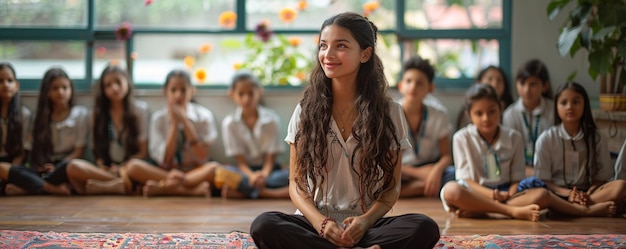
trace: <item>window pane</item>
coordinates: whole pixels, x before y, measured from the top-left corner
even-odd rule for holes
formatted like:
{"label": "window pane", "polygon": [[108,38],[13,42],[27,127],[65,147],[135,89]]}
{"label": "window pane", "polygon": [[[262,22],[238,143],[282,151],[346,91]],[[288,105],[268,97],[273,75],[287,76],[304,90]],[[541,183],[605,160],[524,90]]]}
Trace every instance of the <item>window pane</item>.
{"label": "window pane", "polygon": [[94,43],[93,52],[94,59],[93,62],[93,71],[92,75],[93,79],[99,79],[101,73],[104,69],[109,63],[117,64],[126,69],[125,58],[125,42],[121,41],[113,40],[99,40]]}
{"label": "window pane", "polygon": [[[257,24],[262,21],[269,20],[271,26],[275,29],[306,29],[319,30],[324,20],[334,15],[342,12],[349,11],[365,14],[365,9],[369,9],[368,18],[374,22],[380,30],[395,29],[395,1],[350,0],[335,1],[331,0],[308,1],[290,0],[255,0],[253,1],[246,1],[247,22],[246,28],[250,30],[254,30]],[[290,9],[296,12],[291,23],[281,20],[281,10],[283,14],[290,13],[284,9]],[[290,20],[290,17],[284,20]],[[304,6],[300,5],[305,2]]]}
{"label": "window pane", "polygon": [[[174,69],[187,69],[191,74],[195,84],[227,85],[237,68],[249,61],[250,56],[255,54],[256,48],[252,48],[246,43],[247,35],[157,35],[136,35],[135,46],[136,57],[133,67],[133,73],[135,84],[162,84],[168,72]],[[260,61],[265,61],[260,67],[267,69],[273,65],[278,68],[292,58],[308,58],[296,60],[297,69],[303,68],[312,60],[314,52],[316,35],[298,35],[291,34],[283,36],[288,40],[296,39],[300,42],[295,50],[299,52],[299,56],[290,56],[276,57],[271,60],[261,58]],[[294,70],[294,76],[287,79],[289,84],[298,85],[305,74],[298,74],[301,70]],[[197,70],[204,70],[207,77],[203,80],[196,76]],[[268,76],[269,84],[280,84],[275,77]],[[265,48],[259,57],[267,56],[266,52],[274,50]],[[292,53],[292,49],[286,49],[283,53]],[[264,46],[260,41],[254,46]],[[271,38],[271,41],[278,39],[276,35]],[[267,61],[275,61],[273,64]],[[256,36],[251,39],[258,39]],[[281,75],[279,72],[274,75]]]}
{"label": "window pane", "polygon": [[389,84],[392,86],[396,85],[398,80],[398,76],[401,70],[401,64],[400,47],[396,35],[391,34],[389,35],[380,35],[379,33],[377,40],[377,45],[376,52],[382,62],[384,66],[385,75]]}
{"label": "window pane", "polygon": [[236,1],[234,0],[154,0],[148,5],[142,0],[95,0],[96,6],[96,11],[97,25],[101,27],[103,26],[110,27],[116,26],[124,22],[128,22],[137,27],[158,27],[191,29],[198,28],[207,28],[216,29],[220,28],[218,20],[221,13],[225,11],[235,11]]}
{"label": "window pane", "polygon": [[405,58],[414,55],[419,55],[423,58],[428,59],[434,64],[437,70],[437,77],[454,79],[463,78],[474,78],[481,69],[489,65],[499,65],[499,44],[497,40],[460,40],[439,39],[435,40],[422,40],[408,41],[404,42],[405,54]]}
{"label": "window pane", "polygon": [[70,42],[66,41],[58,42],[38,42],[6,41],[0,41],[0,58],[13,64],[19,79],[41,79],[47,69],[53,66],[61,66],[69,75],[73,79],[85,77],[85,42]]}
{"label": "window pane", "polygon": [[13,27],[17,26],[24,27],[86,27],[86,11],[87,1],[83,0],[40,0],[36,1],[32,0],[4,0],[0,2],[0,26],[8,26]]}
{"label": "window pane", "polygon": [[405,1],[406,10],[404,17],[407,28],[424,29],[471,29],[502,28],[502,0],[485,0],[463,1],[435,0],[425,0],[423,1]]}

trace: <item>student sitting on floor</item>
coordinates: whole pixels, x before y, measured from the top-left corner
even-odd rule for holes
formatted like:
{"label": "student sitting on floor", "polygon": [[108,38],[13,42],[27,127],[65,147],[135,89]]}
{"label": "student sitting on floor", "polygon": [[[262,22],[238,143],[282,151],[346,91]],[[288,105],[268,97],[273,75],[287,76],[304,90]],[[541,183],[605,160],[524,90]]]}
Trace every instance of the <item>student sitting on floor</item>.
{"label": "student sitting on floor", "polygon": [[32,132],[32,150],[29,162],[29,167],[10,167],[7,181],[14,184],[23,190],[22,194],[37,194],[44,193],[63,195],[70,195],[70,190],[66,185],[68,181],[66,170],[67,165],[70,160],[81,157],[83,154],[86,142],[88,110],[84,106],[74,105],[73,85],[65,71],[59,68],[51,68],[45,74],[40,87],[36,114]]}
{"label": "student sitting on floor", "polygon": [[404,150],[402,160],[402,184],[400,197],[430,196],[437,196],[445,183],[454,179],[454,166],[452,166],[452,156],[450,142],[451,127],[448,121],[446,113],[423,102],[425,96],[435,90],[433,81],[435,70],[428,60],[423,60],[418,55],[406,61],[403,66],[402,78],[398,84],[398,90],[403,96],[401,103],[406,119],[411,143],[413,148]]}
{"label": "student sitting on floor", "polygon": [[535,203],[544,203],[550,200],[546,190],[538,189],[531,189],[522,194],[517,195],[517,183],[524,178],[523,139],[518,132],[500,125],[501,109],[500,101],[492,86],[485,84],[475,84],[466,93],[466,103],[472,123],[455,133],[453,137],[453,146],[454,164],[456,168],[456,181],[451,181],[446,184],[441,191],[441,200],[446,211],[455,211],[458,217],[469,217],[482,216],[488,213],[500,213],[518,219],[538,221],[541,206]]}
{"label": "student sitting on floor", "polygon": [[129,178],[121,177],[126,175],[124,166],[127,161],[133,158],[147,160],[148,105],[144,102],[135,99],[133,95],[133,85],[127,72],[119,66],[110,65],[105,68],[96,84],[95,104],[90,119],[91,137],[95,160],[95,164],[82,159],[75,159],[70,162],[67,169],[69,181],[78,194],[119,194],[130,193],[132,185]]}
{"label": "student sitting on floor", "polygon": [[542,133],[554,124],[554,114],[552,97],[553,97],[549,75],[546,65],[537,59],[529,61],[519,69],[516,82],[517,90],[520,96],[518,100],[504,111],[502,122],[504,126],[518,131],[523,136],[524,152],[524,156],[526,167],[525,176],[533,176],[533,161],[537,139]]}
{"label": "student sitting on floor", "polygon": [[13,184],[6,181],[9,179],[9,171],[12,166],[21,167],[24,163],[26,151],[31,151],[27,139],[31,123],[31,111],[26,107],[21,104],[19,92],[20,85],[16,78],[16,74],[12,65],[7,62],[0,62],[0,92],[4,94],[0,94],[0,114],[2,122],[0,124],[2,131],[0,145],[0,170],[0,195],[11,195],[16,190],[21,193],[23,191]]}
{"label": "student sitting on floor", "polygon": [[[230,114],[223,120],[222,127],[223,142],[226,155],[236,160],[237,167],[232,167],[242,176],[236,177],[238,181],[242,181],[237,190],[232,189],[247,198],[265,197],[270,198],[288,198],[289,169],[282,169],[276,158],[279,153],[284,151],[284,143],[280,138],[280,121],[278,115],[272,110],[258,104],[263,90],[258,80],[252,73],[245,71],[239,71],[233,77],[228,94],[238,106],[234,114]],[[232,196],[229,191],[221,191],[228,196]]]}
{"label": "student sitting on floor", "polygon": [[598,133],[596,125],[592,115],[588,96],[586,90],[580,85],[576,83],[566,83],[559,88],[555,97],[556,101],[554,108],[557,112],[555,116],[556,125],[551,127],[540,136],[537,143],[537,153],[535,159],[535,176],[544,183],[546,187],[554,193],[571,202],[591,207],[595,204],[608,203],[613,207],[606,215],[611,215],[616,212],[614,203],[621,204],[626,196],[626,181],[621,179],[610,181],[615,176],[613,167],[611,163],[606,140]]}
{"label": "student sitting on floor", "polygon": [[209,161],[209,149],[211,144],[217,137],[217,129],[213,115],[210,110],[196,103],[192,102],[192,98],[195,91],[188,73],[181,70],[173,70],[168,74],[163,88],[167,101],[167,107],[154,112],[150,122],[149,145],[149,154],[156,163],[156,167],[143,160],[131,159],[127,164],[127,174],[132,180],[144,185],[143,190],[144,196],[167,195],[206,196],[210,195],[209,186],[215,178],[217,168],[221,166],[217,163]]}

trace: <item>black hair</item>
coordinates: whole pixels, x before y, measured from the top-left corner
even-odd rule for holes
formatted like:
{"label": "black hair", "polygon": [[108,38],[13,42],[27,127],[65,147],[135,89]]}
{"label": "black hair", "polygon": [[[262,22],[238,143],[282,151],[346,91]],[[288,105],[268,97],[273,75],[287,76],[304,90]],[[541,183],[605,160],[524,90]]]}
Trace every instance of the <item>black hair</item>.
{"label": "black hair", "polygon": [[598,142],[597,131],[597,127],[591,111],[589,96],[583,86],[575,82],[568,82],[558,87],[555,97],[554,105],[555,125],[558,125],[562,123],[562,119],[558,114],[558,99],[562,93],[564,91],[568,89],[574,91],[582,96],[584,100],[584,107],[582,116],[579,123],[583,133],[583,138],[586,148],[586,157],[587,159],[585,167],[585,175],[587,179],[587,187],[591,186],[592,180],[599,171],[599,167],[596,163],[597,157],[595,148]]}
{"label": "black hair", "polygon": [[412,56],[403,63],[402,70],[402,75],[408,71],[409,70],[413,69],[418,70],[425,74],[427,77],[429,81],[429,83],[433,83],[434,76],[436,71],[434,67],[433,67],[428,59],[424,59],[419,56]]}
{"label": "black hair", "polygon": [[467,108],[468,113],[471,109],[473,104],[477,101],[481,99],[486,99],[491,100],[498,104],[498,108],[501,108],[500,104],[500,100],[495,89],[491,85],[487,84],[473,84],[467,91],[465,97],[465,104]]}
{"label": "black hair", "polygon": [[[8,158],[14,158],[20,156],[24,149],[23,144],[23,127],[22,120],[21,103],[19,93],[16,92],[11,99],[8,104],[8,110],[6,119],[7,121],[7,126],[6,141],[3,146]],[[10,63],[6,62],[0,62],[0,69],[8,69],[12,72],[13,76],[13,80],[17,81],[17,76],[14,67]],[[0,138],[1,141],[6,139]],[[0,102],[0,106],[2,105]]]}
{"label": "black hair", "polygon": [[[509,106],[509,105],[513,103],[513,98],[511,92],[511,88],[508,77],[502,68],[492,65],[490,65],[479,72],[476,78],[477,81],[481,81],[481,80],[489,70],[494,69],[492,70],[497,70],[501,75],[503,79],[504,85],[504,91],[500,97],[501,102],[505,103],[504,104],[503,108],[505,108]],[[476,82],[479,83],[484,83],[482,82]]]}
{"label": "black hair", "polygon": [[[525,80],[531,77],[538,77],[541,81],[543,86],[550,83],[550,79],[547,67],[543,62],[538,59],[532,59],[524,64],[518,71],[517,75],[516,80],[523,84]],[[553,93],[551,85],[549,87],[547,91],[542,92],[542,96],[549,99],[553,99]]]}

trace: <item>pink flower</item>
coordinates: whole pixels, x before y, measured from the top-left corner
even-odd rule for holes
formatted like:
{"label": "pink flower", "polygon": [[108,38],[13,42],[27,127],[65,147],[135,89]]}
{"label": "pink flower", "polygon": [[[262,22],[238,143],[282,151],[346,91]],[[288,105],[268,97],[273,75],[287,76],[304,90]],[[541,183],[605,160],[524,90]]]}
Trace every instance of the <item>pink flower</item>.
{"label": "pink flower", "polygon": [[154,0],[144,0],[144,2],[146,6],[150,5],[153,1]]}
{"label": "pink flower", "polygon": [[130,39],[130,38],[132,34],[132,25],[130,24],[131,23],[125,22],[121,24],[116,28],[115,34],[118,40],[122,40],[124,41]]}

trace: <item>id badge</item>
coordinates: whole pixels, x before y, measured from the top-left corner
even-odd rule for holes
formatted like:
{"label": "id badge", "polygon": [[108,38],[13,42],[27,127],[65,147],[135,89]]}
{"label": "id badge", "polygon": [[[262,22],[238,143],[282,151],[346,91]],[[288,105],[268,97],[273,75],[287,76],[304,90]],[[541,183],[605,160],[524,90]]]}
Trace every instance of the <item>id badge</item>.
{"label": "id badge", "polygon": [[564,168],[566,177],[566,181],[570,182],[570,181],[575,183],[578,177],[580,169],[580,157],[579,159],[580,153],[577,151],[569,150],[565,150],[565,157]]}
{"label": "id badge", "polygon": [[489,151],[489,152],[485,157],[485,166],[486,176],[488,180],[493,181],[499,181],[500,179],[500,168],[495,154],[491,151]]}
{"label": "id badge", "polygon": [[528,165],[533,165],[534,155],[534,144],[531,142],[527,143],[526,142],[525,151],[525,164]]}

